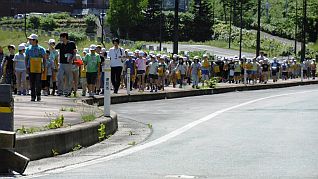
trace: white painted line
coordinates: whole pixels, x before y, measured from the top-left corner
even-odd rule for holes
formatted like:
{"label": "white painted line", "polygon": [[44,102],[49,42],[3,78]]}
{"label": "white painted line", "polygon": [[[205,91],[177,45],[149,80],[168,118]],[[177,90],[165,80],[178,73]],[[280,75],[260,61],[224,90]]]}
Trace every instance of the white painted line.
{"label": "white painted line", "polygon": [[312,91],[307,91],[291,93],[282,94],[278,95],[274,95],[266,97],[260,98],[246,102],[227,108],[214,112],[207,116],[192,122],[180,128],[175,130],[170,133],[152,141],[123,151],[112,155],[101,158],[95,160],[69,166],[63,168],[59,168],[49,171],[48,171],[44,174],[35,175],[31,175],[23,178],[35,178],[45,176],[52,174],[56,174],[74,169],[80,168],[96,164],[101,163],[115,159],[130,155],[137,152],[150,148],[168,141],[182,134],[198,125],[202,123],[210,120],[221,114],[234,109],[238,108],[257,102],[273,98],[306,93],[317,92],[318,90],[310,90]]}

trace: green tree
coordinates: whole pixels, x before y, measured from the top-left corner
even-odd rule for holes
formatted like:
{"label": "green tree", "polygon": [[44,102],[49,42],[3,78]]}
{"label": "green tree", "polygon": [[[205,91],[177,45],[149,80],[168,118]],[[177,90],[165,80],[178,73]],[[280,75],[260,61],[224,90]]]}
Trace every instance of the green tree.
{"label": "green tree", "polygon": [[41,24],[41,22],[40,17],[36,16],[31,16],[29,19],[29,23],[28,23],[31,28],[35,29],[39,29]]}
{"label": "green tree", "polygon": [[195,41],[204,41],[210,39],[212,34],[212,25],[213,27],[212,20],[212,5],[210,1],[208,0],[196,0],[192,3],[192,7],[190,12],[193,14],[193,18],[192,33],[191,38]]}
{"label": "green tree", "polygon": [[111,32],[121,38],[129,38],[129,35],[134,31],[135,31],[137,25],[142,21],[144,16],[143,15],[144,10],[147,6],[148,2],[148,0],[110,0],[110,7],[107,16],[107,22],[108,22],[110,26]]}

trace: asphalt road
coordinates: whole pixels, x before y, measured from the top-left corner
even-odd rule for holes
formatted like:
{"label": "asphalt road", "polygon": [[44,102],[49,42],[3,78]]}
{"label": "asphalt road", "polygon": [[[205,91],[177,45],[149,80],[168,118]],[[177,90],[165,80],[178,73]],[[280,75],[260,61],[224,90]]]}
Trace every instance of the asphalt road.
{"label": "asphalt road", "polygon": [[121,104],[112,106],[112,110],[118,112],[120,118],[133,119],[143,123],[152,125],[153,133],[146,141],[139,143],[133,147],[118,153],[99,158],[95,160],[44,172],[39,175],[33,175],[25,177],[46,179],[115,178],[121,179],[125,178],[140,179],[165,178],[216,178],[237,179],[274,178],[293,179],[318,178],[318,100],[318,85],[278,89],[238,92],[214,95],[155,101]]}
{"label": "asphalt road", "polygon": [[[228,57],[232,57],[236,55],[238,56],[239,55],[239,51],[238,50],[226,49],[216,47],[205,45],[195,45],[183,44],[179,44],[178,47],[179,51],[206,51],[217,56]],[[168,52],[173,52],[173,44],[163,44],[162,46],[167,48]],[[250,53],[242,52],[242,55],[244,55],[247,57],[251,58],[255,57],[255,54]],[[159,44],[153,44],[151,45],[155,47],[155,50],[158,45],[159,47]],[[149,44],[147,47],[149,48]]]}

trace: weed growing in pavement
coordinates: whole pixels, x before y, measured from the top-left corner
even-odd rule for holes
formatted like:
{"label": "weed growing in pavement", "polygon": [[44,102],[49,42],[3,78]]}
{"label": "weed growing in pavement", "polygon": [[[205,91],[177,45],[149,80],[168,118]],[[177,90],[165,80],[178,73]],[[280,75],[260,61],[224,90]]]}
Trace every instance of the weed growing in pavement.
{"label": "weed growing in pavement", "polygon": [[135,146],[137,144],[135,143],[137,142],[133,141],[129,143],[128,144],[128,145]]}
{"label": "weed growing in pavement", "polygon": [[66,112],[68,111],[71,112],[76,112],[76,109],[73,107],[68,108],[66,107],[62,107],[61,106],[60,111]]}
{"label": "weed growing in pavement", "polygon": [[32,133],[43,131],[44,129],[39,127],[35,127],[27,128],[24,126],[21,127],[23,128],[18,128],[16,131],[16,133],[21,135],[26,134],[34,134]]}
{"label": "weed growing in pavement", "polygon": [[81,149],[83,147],[79,144],[78,144],[74,146],[72,150],[73,151],[77,151]]}
{"label": "weed growing in pavement", "polygon": [[48,125],[47,124],[46,128],[51,129],[61,128],[63,126],[64,122],[64,117],[63,115],[59,115],[55,118],[57,119],[52,119]]}
{"label": "weed growing in pavement", "polygon": [[99,141],[103,141],[106,137],[106,130],[105,132],[106,127],[102,122],[99,126],[98,130],[99,138],[98,136]]}
{"label": "weed growing in pavement", "polygon": [[129,136],[135,135],[137,134],[133,133],[133,131],[129,131]]}
{"label": "weed growing in pavement", "polygon": [[92,121],[96,119],[96,116],[93,114],[88,114],[86,115],[82,115],[81,118],[84,122],[88,122]]}
{"label": "weed growing in pavement", "polygon": [[54,157],[55,156],[59,155],[58,151],[56,149],[52,149],[52,153]]}
{"label": "weed growing in pavement", "polygon": [[152,129],[153,126],[151,124],[147,124],[148,128],[151,129]]}
{"label": "weed growing in pavement", "polygon": [[97,105],[95,105],[92,107],[83,106],[83,107],[80,113],[81,113],[81,119],[85,122],[89,122],[94,120],[98,117],[102,116],[102,115],[99,110]]}

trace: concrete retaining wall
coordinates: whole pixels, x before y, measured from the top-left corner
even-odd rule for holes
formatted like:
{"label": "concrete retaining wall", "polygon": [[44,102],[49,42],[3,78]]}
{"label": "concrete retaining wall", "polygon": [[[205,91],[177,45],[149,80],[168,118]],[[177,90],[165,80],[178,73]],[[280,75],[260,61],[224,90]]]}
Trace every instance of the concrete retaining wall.
{"label": "concrete retaining wall", "polygon": [[113,134],[117,131],[118,127],[117,114],[111,111],[111,118],[104,117],[91,122],[84,123],[65,128],[56,129],[37,133],[28,135],[22,135],[17,137],[16,146],[16,151],[24,155],[32,160],[35,160],[47,157],[53,156],[52,150],[56,151],[59,154],[63,154],[71,151],[75,146],[80,145],[84,147],[96,144],[99,140],[98,128],[102,122],[106,127],[105,131],[107,135]]}
{"label": "concrete retaining wall", "polygon": [[[186,97],[195,96],[206,95],[219,94],[223,93],[239,91],[258,90],[276,88],[281,88],[297,86],[303,85],[318,84],[318,81],[306,81],[302,82],[291,82],[271,84],[262,84],[245,86],[229,87],[224,87],[213,89],[186,90],[183,91],[173,92],[154,93],[148,94],[137,94],[117,96],[112,96],[111,99],[111,104],[117,104],[131,102],[133,102],[155,100],[169,99]],[[83,99],[83,102],[90,104],[90,105],[95,104],[102,106],[104,102],[104,98],[101,96],[94,98],[89,98]]]}

